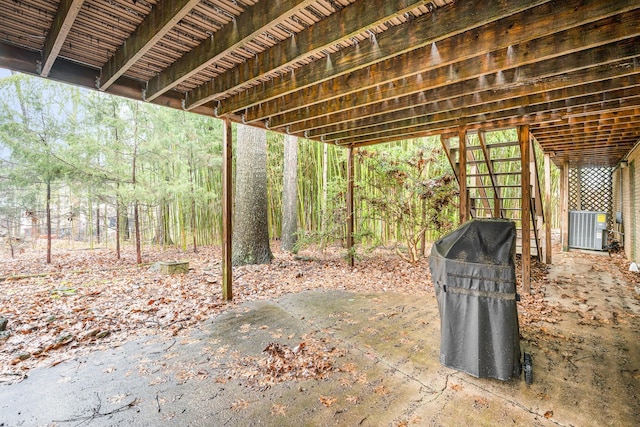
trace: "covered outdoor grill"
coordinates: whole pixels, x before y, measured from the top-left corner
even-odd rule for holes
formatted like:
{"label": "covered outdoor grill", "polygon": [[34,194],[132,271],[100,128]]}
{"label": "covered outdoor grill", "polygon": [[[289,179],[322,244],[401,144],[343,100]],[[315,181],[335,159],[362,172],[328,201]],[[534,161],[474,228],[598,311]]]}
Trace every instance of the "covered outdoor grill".
{"label": "covered outdoor grill", "polygon": [[441,321],[441,339],[440,362],[444,365],[467,373],[476,377],[484,377],[508,380],[521,374],[519,331],[516,302],[516,281],[514,260],[516,240],[516,225],[509,220],[493,219],[476,219],[467,222],[435,243],[431,251],[430,265]]}

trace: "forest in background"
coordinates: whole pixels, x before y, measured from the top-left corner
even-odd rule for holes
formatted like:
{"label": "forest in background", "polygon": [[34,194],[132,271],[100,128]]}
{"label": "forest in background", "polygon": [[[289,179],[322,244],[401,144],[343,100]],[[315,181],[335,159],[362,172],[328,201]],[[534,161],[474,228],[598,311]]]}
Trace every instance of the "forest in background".
{"label": "forest in background", "polygon": [[[139,241],[141,245],[175,246],[186,250],[220,243],[222,218],[221,213],[222,122],[217,119],[125,99],[18,74],[0,80],[0,233],[13,251],[15,245],[51,235],[57,239],[86,242],[90,247],[103,246],[119,249],[120,245]],[[410,261],[424,253],[425,241],[432,241],[457,225],[457,183],[436,136],[359,149],[355,154],[355,240],[360,251],[386,244],[396,246],[400,255]],[[346,234],[346,172],[347,152],[346,148],[298,139],[297,194],[298,246],[317,245],[321,248],[344,241]],[[283,135],[267,131],[267,176],[269,236],[278,240],[282,229],[282,197],[284,152]],[[509,131],[489,133],[488,138],[496,140],[512,138]],[[243,150],[243,142],[234,138],[234,150]],[[554,195],[557,191],[557,176],[556,172],[551,188]],[[140,239],[135,238],[135,221],[139,224]]]}

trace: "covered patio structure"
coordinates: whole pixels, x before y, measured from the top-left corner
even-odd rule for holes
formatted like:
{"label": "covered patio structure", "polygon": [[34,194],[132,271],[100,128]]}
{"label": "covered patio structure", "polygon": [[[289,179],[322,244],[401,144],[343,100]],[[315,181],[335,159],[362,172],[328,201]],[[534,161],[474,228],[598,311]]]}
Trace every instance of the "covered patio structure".
{"label": "covered patio structure", "polygon": [[[225,121],[224,292],[231,299],[231,122],[243,123],[343,147],[349,151],[348,244],[353,245],[353,150],[362,146],[431,135],[440,135],[460,185],[460,219],[472,216],[509,217],[519,222],[521,252],[551,260],[549,215],[551,199],[541,197],[533,146],[538,143],[544,153],[544,171],[548,182],[551,161],[562,169],[563,238],[568,241],[569,169],[627,166],[615,181],[625,195],[625,247],[630,257],[638,257],[638,169],[632,149],[640,137],[640,25],[640,3],[636,0],[499,1],[407,0],[173,0],[59,0],[13,0],[0,4],[0,67],[161,105],[217,117]],[[502,147],[486,144],[482,137],[487,131],[517,127],[519,156],[500,158],[493,154]],[[517,183],[504,184],[497,163],[517,162]],[[529,289],[529,256],[522,257],[524,290]],[[519,186],[517,197],[505,190]],[[519,200],[509,205],[507,198]]]}

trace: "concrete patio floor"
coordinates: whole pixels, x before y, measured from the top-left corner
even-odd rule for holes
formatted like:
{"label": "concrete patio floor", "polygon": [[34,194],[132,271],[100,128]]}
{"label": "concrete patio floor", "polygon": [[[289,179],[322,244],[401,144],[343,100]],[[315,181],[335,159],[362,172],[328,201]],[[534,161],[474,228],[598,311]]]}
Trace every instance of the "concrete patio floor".
{"label": "concrete patio floor", "polygon": [[[522,378],[506,382],[477,378],[439,365],[439,317],[434,294],[419,297],[399,293],[367,294],[338,291],[310,291],[289,295],[274,301],[258,301],[242,305],[201,325],[187,336],[150,337],[54,366],[30,370],[29,377],[20,383],[0,386],[0,426],[70,425],[113,426],[302,426],[412,426],[483,426],[506,425],[541,426],[633,426],[640,420],[640,307],[636,288],[576,253],[557,255],[544,294],[550,305],[559,309],[562,317],[557,323],[541,322],[523,332],[522,347],[533,354],[534,383],[528,387]],[[266,357],[263,351],[272,341],[293,348],[303,342],[334,368],[322,378],[267,383],[254,364]],[[585,324],[585,312],[594,323]]]}

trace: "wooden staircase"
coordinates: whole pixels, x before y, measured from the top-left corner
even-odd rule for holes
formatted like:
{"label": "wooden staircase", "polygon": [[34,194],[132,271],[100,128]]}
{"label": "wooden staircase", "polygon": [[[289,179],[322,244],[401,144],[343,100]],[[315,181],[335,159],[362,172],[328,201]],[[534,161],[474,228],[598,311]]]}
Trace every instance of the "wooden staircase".
{"label": "wooden staircase", "polygon": [[[543,252],[541,238],[544,228],[544,219],[541,192],[533,143],[523,144],[519,140],[511,141],[488,142],[484,130],[473,134],[464,132],[456,136],[442,136],[441,140],[443,147],[462,190],[466,188],[466,203],[461,199],[461,207],[467,211],[466,217],[477,218],[501,218],[513,220],[516,224],[517,234],[517,253],[522,254],[522,217],[523,213],[522,182],[522,159],[528,157],[530,176],[530,195],[528,215],[530,211],[530,255],[542,260]],[[529,150],[529,156],[522,156],[523,145]],[[460,143],[461,135],[464,135],[463,141],[464,147]]]}

